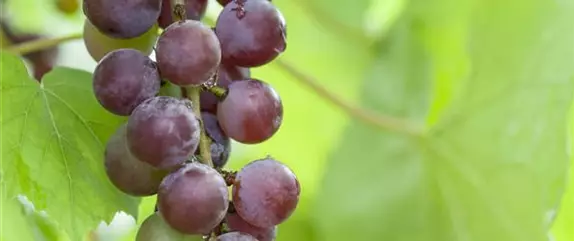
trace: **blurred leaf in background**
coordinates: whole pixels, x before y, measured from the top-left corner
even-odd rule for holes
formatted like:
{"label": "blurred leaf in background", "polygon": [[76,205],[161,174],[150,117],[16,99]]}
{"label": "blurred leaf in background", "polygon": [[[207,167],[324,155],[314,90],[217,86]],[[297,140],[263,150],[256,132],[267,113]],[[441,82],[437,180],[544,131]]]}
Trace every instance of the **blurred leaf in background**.
{"label": "blurred leaf in background", "polygon": [[[402,17],[379,48],[379,59],[364,84],[363,97],[364,106],[415,121],[419,126],[425,124],[431,100],[451,96],[430,112],[435,118],[424,132],[410,136],[387,131],[379,131],[358,121],[351,123],[326,168],[326,177],[313,210],[318,229],[318,240],[374,240],[414,241],[432,240],[441,241],[476,240],[501,241],[546,240],[548,224],[545,215],[557,207],[563,191],[568,166],[566,122],[574,88],[574,32],[572,28],[574,6],[570,3],[539,1],[411,1]],[[443,89],[430,87],[437,82],[439,86],[446,83],[460,87]]]}

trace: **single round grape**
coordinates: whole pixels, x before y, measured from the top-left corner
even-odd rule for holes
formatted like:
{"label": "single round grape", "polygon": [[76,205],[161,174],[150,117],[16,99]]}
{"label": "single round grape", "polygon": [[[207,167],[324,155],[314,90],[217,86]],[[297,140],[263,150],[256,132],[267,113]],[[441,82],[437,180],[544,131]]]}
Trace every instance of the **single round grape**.
{"label": "single round grape", "polygon": [[[211,154],[212,161],[215,168],[220,168],[224,167],[228,160],[231,149],[230,139],[223,132],[220,127],[216,116],[210,113],[206,112],[202,112],[202,117],[205,129],[208,136],[211,142],[210,146]],[[196,155],[199,155],[199,148],[196,152]]]}
{"label": "single round grape", "polygon": [[170,227],[161,216],[159,213],[154,213],[144,220],[144,221],[138,230],[136,238],[136,241],[195,241],[202,241],[205,239],[200,235],[187,235],[179,232]]}
{"label": "single round grape", "polygon": [[267,228],[262,228],[254,226],[250,224],[244,220],[236,213],[228,213],[225,218],[227,226],[231,231],[235,231],[245,233],[250,235],[254,237],[259,241],[274,241],[276,237],[277,233],[277,227],[275,226]]}
{"label": "single round grape", "polygon": [[205,83],[217,70],[221,57],[221,52],[218,39],[211,29],[199,21],[191,20],[174,22],[163,32],[158,41],[156,51],[156,57],[162,77],[174,84],[181,86],[199,85]]}
{"label": "single round grape", "polygon": [[[227,88],[232,81],[242,80],[249,79],[251,75],[250,73],[250,69],[221,63],[219,66],[217,74],[218,77],[217,82],[218,87]],[[218,98],[215,95],[208,91],[202,91],[200,97],[201,111],[207,111],[211,113],[217,113],[217,106],[219,102]]]}
{"label": "single round grape", "polygon": [[119,49],[109,53],[102,58],[95,69],[93,76],[93,88],[97,99],[102,106],[109,111],[117,115],[126,116],[130,115],[135,108],[145,100],[156,95],[159,91],[161,78],[156,65],[149,57],[143,55],[140,51],[132,49]]}
{"label": "single round grape", "polygon": [[286,25],[284,17],[281,13],[273,4],[268,1],[254,1],[236,0],[225,5],[217,20],[216,27],[216,33],[221,45],[222,59],[230,64],[245,67],[254,67],[261,66],[270,62],[286,49]]}
{"label": "single round grape", "polygon": [[250,235],[245,233],[237,232],[230,232],[221,235],[217,237],[216,241],[258,241],[257,239]]}
{"label": "single round grape", "polygon": [[[200,20],[205,14],[208,4],[208,0],[185,0],[186,18],[192,20]],[[170,0],[163,0],[162,9],[161,13],[158,19],[159,26],[162,28],[166,28],[174,22],[172,16],[172,12],[173,12],[171,7]]]}
{"label": "single round grape", "polygon": [[268,158],[257,160],[250,163],[241,169],[237,175],[232,189],[233,201],[236,212],[240,217],[251,225],[263,228],[269,228],[279,224],[286,220],[294,211],[298,203],[300,192],[300,185],[294,173],[285,165],[269,157]]}
{"label": "single round grape", "polygon": [[220,125],[226,134],[231,138],[239,142],[247,144],[255,144],[260,143],[268,139],[275,134],[282,124],[283,110],[282,103],[279,96],[271,86],[261,81],[254,79],[249,80],[234,81],[229,87],[226,97],[218,105],[217,114]]}
{"label": "single round grape", "polygon": [[159,211],[169,225],[180,232],[188,234],[207,234],[214,228],[224,219],[229,203],[228,190],[225,181],[215,169],[200,163],[195,162],[187,164],[183,167],[165,178],[160,186],[158,194],[158,207]]}
{"label": "single round grape", "polygon": [[185,161],[190,154],[194,153],[198,145],[200,134],[200,128],[198,120],[191,110],[191,101],[184,99],[180,99],[164,96],[159,96],[148,99],[137,107],[129,118],[127,126],[127,138],[129,148],[133,155],[140,160],[148,163],[155,167],[163,169],[169,169],[179,165]]}
{"label": "single round grape", "polygon": [[162,0],[83,0],[83,11],[89,21],[101,32],[111,37],[125,39],[134,38],[140,36],[149,30],[156,22],[160,14]]}
{"label": "single round grape", "polygon": [[112,136],[108,141],[105,150],[104,161],[106,173],[110,180],[117,188],[123,192],[133,196],[148,196],[156,194],[162,180],[168,173],[166,171],[155,168],[148,164],[137,159],[129,152],[126,141],[126,126],[124,123]]}
{"label": "single round grape", "polygon": [[100,32],[86,19],[84,23],[83,36],[84,43],[89,54],[95,61],[99,61],[108,53],[114,50],[125,48],[129,48],[139,50],[143,55],[148,56],[151,54],[154,45],[158,37],[157,29],[159,28],[155,25],[148,31],[142,35],[131,39],[122,39],[112,38]]}

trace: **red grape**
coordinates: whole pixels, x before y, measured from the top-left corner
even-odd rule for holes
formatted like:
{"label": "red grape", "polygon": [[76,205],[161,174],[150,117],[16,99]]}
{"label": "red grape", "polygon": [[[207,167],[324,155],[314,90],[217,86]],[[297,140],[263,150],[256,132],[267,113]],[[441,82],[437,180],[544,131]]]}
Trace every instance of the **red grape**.
{"label": "red grape", "polygon": [[[208,0],[185,0],[186,18],[192,20],[200,20],[204,15],[206,11],[208,3]],[[162,8],[161,13],[158,19],[159,26],[162,28],[166,28],[174,22],[172,16],[172,10],[170,0],[163,0]]]}
{"label": "red grape", "polygon": [[216,241],[259,241],[252,236],[248,234],[244,233],[236,232],[228,232],[230,233],[226,233],[217,237]]}
{"label": "red grape", "polygon": [[270,62],[286,49],[286,27],[285,20],[282,14],[273,4],[268,1],[256,1],[236,0],[226,5],[218,17],[215,30],[221,44],[222,58],[226,63],[244,67],[255,67],[263,65]]}
{"label": "red grape", "polygon": [[144,55],[139,51],[134,49],[118,49],[105,55],[98,64],[93,75],[93,86],[96,98],[103,107],[114,114],[125,116],[130,115],[135,108],[145,100],[156,95],[159,91],[160,87],[160,76],[156,64],[148,57]]}
{"label": "red grape", "polygon": [[163,170],[157,169],[146,163],[142,162],[134,157],[128,150],[126,142],[126,126],[124,123],[112,136],[107,143],[105,151],[104,160],[106,173],[112,183],[120,190],[125,193],[135,196],[147,196],[156,194],[162,180],[168,173]]}
{"label": "red grape", "polygon": [[231,231],[235,231],[245,233],[250,235],[254,237],[259,241],[274,241],[276,236],[277,230],[276,226],[268,228],[262,228],[254,226],[250,224],[244,220],[236,213],[228,213],[225,219],[228,227]]}
{"label": "red grape", "polygon": [[195,162],[187,164],[180,169],[166,177],[161,184],[158,193],[158,207],[159,211],[169,225],[180,232],[188,234],[207,234],[221,222],[225,216],[229,203],[228,190],[225,181],[216,170],[206,165]]}
{"label": "red grape", "polygon": [[283,114],[283,107],[279,96],[271,86],[261,81],[254,79],[248,80],[236,81],[229,85],[228,95],[218,105],[217,115],[220,125],[226,134],[231,138],[239,142],[247,144],[253,144],[260,143],[268,139],[275,134],[281,125]]}
{"label": "red grape", "polygon": [[101,32],[111,37],[125,39],[138,37],[148,31],[156,22],[159,16],[162,4],[161,0],[83,0],[83,11],[89,21]]}
{"label": "red grape", "polygon": [[[217,84],[219,87],[226,88],[230,85],[232,81],[243,80],[250,78],[250,69],[236,66],[229,65],[221,63],[218,69],[218,77]],[[202,111],[207,111],[215,114],[217,110],[217,105],[219,101],[217,97],[213,94],[208,91],[201,91],[201,98],[200,102]]]}
{"label": "red grape", "polygon": [[286,220],[292,213],[295,209],[298,203],[300,192],[300,185],[294,173],[285,165],[271,158],[267,158],[254,161],[242,168],[238,173],[235,180],[232,191],[234,207],[237,213],[240,217],[251,225],[263,228],[269,228],[279,224]]}
{"label": "red grape", "polygon": [[216,72],[221,59],[221,52],[218,39],[211,29],[199,21],[191,20],[174,22],[166,29],[159,38],[157,45],[156,54],[158,64],[162,77],[166,79],[175,85],[184,86],[200,85],[207,81]]}
{"label": "red grape", "polygon": [[200,130],[199,123],[191,109],[191,102],[187,100],[164,96],[159,96],[148,99],[137,107],[129,118],[127,126],[127,138],[130,151],[140,160],[148,163],[157,168],[168,169],[176,166],[184,162],[190,154],[194,153],[197,148],[199,142]]}

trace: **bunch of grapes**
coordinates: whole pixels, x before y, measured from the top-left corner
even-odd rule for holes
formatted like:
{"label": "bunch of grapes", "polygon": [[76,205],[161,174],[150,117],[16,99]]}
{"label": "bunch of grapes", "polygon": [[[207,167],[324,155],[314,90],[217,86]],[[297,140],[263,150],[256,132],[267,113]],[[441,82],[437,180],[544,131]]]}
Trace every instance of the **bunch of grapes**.
{"label": "bunch of grapes", "polygon": [[[206,10],[208,0],[83,0],[83,10],[87,18],[84,29],[86,47],[93,58],[99,61],[93,76],[93,86],[96,98],[103,107],[116,115],[129,116],[127,120],[108,141],[105,151],[105,169],[110,180],[121,191],[134,196],[149,196],[157,194],[157,211],[145,220],[137,235],[137,241],[198,239],[271,241],[275,239],[277,226],[286,220],[296,208],[300,193],[299,181],[288,167],[269,156],[251,162],[238,171],[223,169],[229,157],[231,139],[244,144],[256,144],[268,140],[277,132],[282,123],[283,109],[279,95],[268,83],[251,77],[249,68],[262,66],[272,61],[286,49],[286,23],[279,10],[269,0],[217,0],[224,7],[213,29],[200,21]],[[180,92],[162,91],[165,85],[176,87]],[[155,61],[148,56],[155,50]],[[157,37],[158,28],[164,31]]]}

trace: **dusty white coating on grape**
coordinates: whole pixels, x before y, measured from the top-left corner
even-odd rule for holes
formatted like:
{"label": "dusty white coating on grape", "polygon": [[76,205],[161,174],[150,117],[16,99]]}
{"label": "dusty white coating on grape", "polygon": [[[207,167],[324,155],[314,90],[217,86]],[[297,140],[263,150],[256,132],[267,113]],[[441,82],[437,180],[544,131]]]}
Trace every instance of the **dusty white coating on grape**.
{"label": "dusty white coating on grape", "polygon": [[126,125],[124,124],[117,130],[107,142],[104,154],[104,162],[106,174],[112,183],[120,190],[125,193],[135,196],[147,196],[156,194],[159,186],[162,180],[167,174],[167,172],[153,167],[150,165],[135,158],[129,151],[126,142]]}
{"label": "dusty white coating on grape", "polygon": [[236,213],[228,213],[226,216],[225,221],[230,231],[234,231],[241,232],[248,234],[254,237],[259,241],[274,241],[277,234],[277,226],[266,228],[262,228],[254,226],[250,224],[244,220]]}
{"label": "dusty white coating on grape", "polygon": [[229,193],[225,181],[216,170],[206,165],[199,163],[188,163],[183,167],[166,177],[161,183],[158,194],[158,209],[166,221],[175,229],[183,233],[194,234],[207,234],[221,222],[225,216],[229,203]]}
{"label": "dusty white coating on grape", "polygon": [[257,144],[269,139],[277,132],[280,127],[282,122],[283,110],[282,102],[277,93],[271,86],[264,82],[256,79],[250,79],[248,80],[234,81],[229,87],[228,93],[224,100],[218,104],[217,114],[220,125],[226,135],[239,142],[247,144]]}
{"label": "dusty white coating on grape", "polygon": [[231,232],[218,236],[216,240],[219,241],[259,241],[256,239],[252,236],[248,234],[239,232]]}
{"label": "dusty white coating on grape", "polygon": [[221,44],[222,56],[224,62],[244,67],[254,67],[261,66],[270,62],[286,49],[286,25],[284,16],[281,13],[273,4],[268,1],[234,1],[226,5],[218,17],[215,30]]}
{"label": "dusty white coating on grape", "polygon": [[263,228],[274,226],[281,223],[287,219],[295,209],[299,200],[300,186],[295,174],[285,165],[271,158],[268,158],[254,161],[242,168],[237,174],[233,188],[233,200],[237,213],[246,221],[252,225]]}
{"label": "dusty white coating on grape", "polygon": [[216,72],[221,60],[221,52],[218,38],[210,28],[199,21],[191,20],[186,20],[173,23],[165,30],[159,38],[156,49],[156,57],[158,65],[163,77],[172,83],[179,86],[191,86],[203,84]]}
{"label": "dusty white coating on grape", "polygon": [[199,123],[190,108],[191,102],[188,100],[164,96],[158,96],[147,100],[137,107],[128,120],[128,141],[131,152],[139,159],[159,168],[171,168],[184,162],[197,148],[199,141],[200,132]]}
{"label": "dusty white coating on grape", "polygon": [[107,35],[115,38],[126,39],[134,38],[142,35],[154,25],[159,17],[162,4],[161,0],[84,0],[82,6],[85,16],[97,27],[99,31]]}
{"label": "dusty white coating on grape", "polygon": [[159,92],[160,86],[160,76],[157,68],[154,62],[137,50],[131,49],[118,49],[105,55],[98,64],[94,72],[93,79],[93,87],[96,98],[103,107],[114,114],[126,116],[130,114],[138,105],[147,99],[154,96]]}

